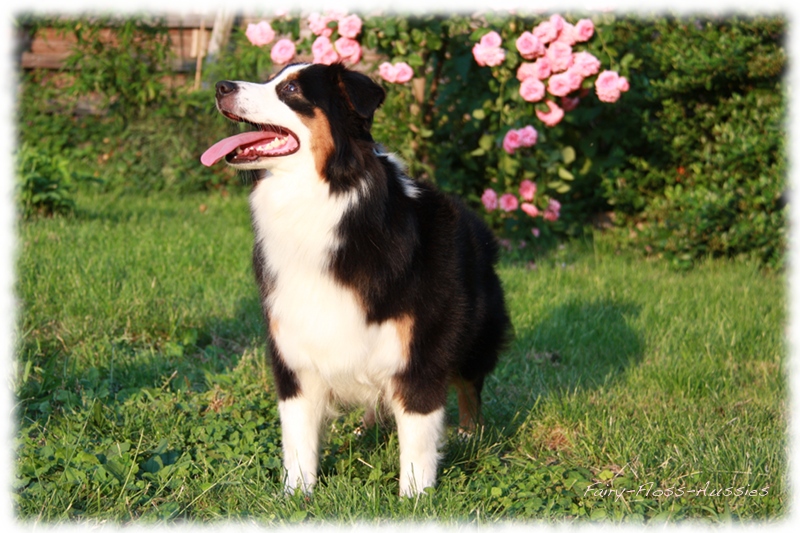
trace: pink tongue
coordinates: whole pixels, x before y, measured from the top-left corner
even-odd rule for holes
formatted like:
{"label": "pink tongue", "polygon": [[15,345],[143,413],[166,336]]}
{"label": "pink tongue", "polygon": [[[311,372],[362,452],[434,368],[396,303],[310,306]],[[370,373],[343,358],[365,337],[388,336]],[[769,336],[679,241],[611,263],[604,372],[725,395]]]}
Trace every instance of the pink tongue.
{"label": "pink tongue", "polygon": [[204,152],[200,159],[202,164],[209,167],[225,157],[228,154],[234,151],[237,147],[261,141],[271,140],[278,136],[276,133],[265,131],[253,131],[239,134],[220,140]]}

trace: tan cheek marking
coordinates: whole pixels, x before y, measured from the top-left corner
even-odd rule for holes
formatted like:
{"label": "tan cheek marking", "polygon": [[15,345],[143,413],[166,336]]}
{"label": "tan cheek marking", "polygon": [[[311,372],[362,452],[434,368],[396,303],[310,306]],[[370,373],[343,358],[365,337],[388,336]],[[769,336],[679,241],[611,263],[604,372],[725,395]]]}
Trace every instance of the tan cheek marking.
{"label": "tan cheek marking", "polygon": [[310,148],[313,155],[318,173],[321,177],[325,176],[325,168],[328,160],[334,150],[334,145],[331,133],[330,125],[324,113],[317,109],[313,118],[308,118],[304,117],[301,119],[304,124],[310,131],[311,144]]}

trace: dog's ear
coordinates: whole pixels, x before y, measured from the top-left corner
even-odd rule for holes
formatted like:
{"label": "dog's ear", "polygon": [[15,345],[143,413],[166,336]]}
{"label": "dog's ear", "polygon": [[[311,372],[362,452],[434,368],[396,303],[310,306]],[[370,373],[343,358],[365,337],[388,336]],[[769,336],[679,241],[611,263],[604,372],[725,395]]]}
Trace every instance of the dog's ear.
{"label": "dog's ear", "polygon": [[371,122],[374,113],[383,102],[385,98],[385,92],[383,88],[367,76],[361,73],[342,68],[339,76],[344,92],[353,108],[359,116]]}

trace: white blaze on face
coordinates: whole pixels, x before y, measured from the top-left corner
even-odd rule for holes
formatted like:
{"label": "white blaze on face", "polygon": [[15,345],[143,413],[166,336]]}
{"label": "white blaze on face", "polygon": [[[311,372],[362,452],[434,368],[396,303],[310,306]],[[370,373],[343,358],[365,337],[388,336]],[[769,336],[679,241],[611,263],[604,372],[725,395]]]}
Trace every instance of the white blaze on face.
{"label": "white blaze on face", "polygon": [[295,76],[310,65],[296,65],[285,69],[274,78],[266,83],[234,82],[236,90],[220,99],[217,103],[219,110],[228,116],[234,116],[246,122],[256,125],[261,131],[239,134],[220,141],[206,151],[200,159],[203,164],[210,166],[229,154],[229,164],[242,169],[266,169],[274,172],[301,170],[305,163],[315,163],[318,171],[320,156],[314,157],[312,151],[320,144],[314,137],[324,133],[330,136],[329,128],[320,131],[319,121],[301,117],[279,97],[278,89],[284,81]]}

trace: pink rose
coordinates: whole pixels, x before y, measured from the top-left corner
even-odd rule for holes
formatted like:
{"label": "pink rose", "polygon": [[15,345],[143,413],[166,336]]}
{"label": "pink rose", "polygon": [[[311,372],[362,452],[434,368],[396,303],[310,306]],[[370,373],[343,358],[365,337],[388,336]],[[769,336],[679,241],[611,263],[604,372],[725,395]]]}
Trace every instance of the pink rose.
{"label": "pink rose", "polygon": [[548,112],[543,112],[537,109],[536,112],[537,117],[549,127],[552,127],[558,124],[564,117],[564,111],[556,104],[550,100],[546,100],[546,103],[549,109]]}
{"label": "pink rose", "polygon": [[619,90],[618,83],[619,85],[619,76],[617,72],[613,71],[606,70],[601,73],[596,80],[595,85],[598,90],[606,91]]}
{"label": "pink rose", "polygon": [[502,43],[502,39],[499,34],[495,31],[491,31],[483,36],[480,41],[480,44],[487,47],[496,48],[500,47]]}
{"label": "pink rose", "polygon": [[523,99],[529,102],[538,102],[545,96],[545,86],[543,82],[536,78],[527,78],[521,82],[519,92]]}
{"label": "pink rose", "polygon": [[572,68],[576,68],[584,78],[596,74],[599,70],[601,64],[599,60],[589,52],[582,51],[573,54],[573,63]]}
{"label": "pink rose", "polygon": [[334,44],[335,48],[342,60],[346,60],[354,64],[358,63],[362,54],[362,49],[357,40],[345,37],[339,37]]}
{"label": "pink rose", "polygon": [[572,49],[570,45],[562,42],[552,42],[546,51],[546,56],[550,63],[551,69],[554,74],[565,70],[571,66],[573,60],[572,57]]}
{"label": "pink rose", "polygon": [[580,102],[580,97],[575,97],[569,98],[571,97],[561,97],[561,106],[564,111],[567,112],[574,110],[578,106]]}
{"label": "pink rose", "polygon": [[531,217],[535,217],[539,215],[540,211],[534,205],[530,203],[525,202],[520,205],[523,212],[524,212]]}
{"label": "pink rose", "polygon": [[398,62],[397,64],[393,65],[387,62],[383,62],[379,67],[379,75],[386,81],[392,83],[407,83],[413,76],[413,70],[406,62]]}
{"label": "pink rose", "polygon": [[482,195],[481,200],[486,210],[490,212],[494,210],[498,207],[498,199],[497,194],[494,190],[490,189],[486,189]]}
{"label": "pink rose", "polygon": [[387,62],[383,62],[379,67],[379,75],[386,81],[392,83],[407,83],[413,76],[413,70],[406,62],[398,62],[397,64],[393,65]]}
{"label": "pink rose", "polygon": [[274,63],[281,64],[288,63],[294,56],[296,52],[295,44],[290,40],[285,38],[278,41],[273,47],[271,51],[271,58]]}
{"label": "pink rose", "polygon": [[589,19],[582,19],[577,22],[575,26],[576,40],[579,42],[586,42],[593,36],[594,32],[594,26],[593,22]]}
{"label": "pink rose", "polygon": [[578,69],[575,69],[574,66],[567,69],[566,74],[572,91],[578,90],[581,86],[583,82],[584,78]]}
{"label": "pink rose", "polygon": [[545,52],[545,47],[543,43],[530,32],[526,31],[516,40],[516,47],[524,59],[530,60],[540,56],[543,56]]}
{"label": "pink rose", "polygon": [[522,63],[518,69],[516,77],[519,81],[523,81],[528,78],[533,77],[537,77],[538,79],[535,63]]}
{"label": "pink rose", "polygon": [[558,29],[549,21],[543,21],[533,29],[533,34],[538,40],[544,44],[550,43],[557,38],[558,34]]}
{"label": "pink rose", "polygon": [[312,45],[313,62],[329,65],[338,62],[340,58],[329,38],[325,36],[319,36]]}
{"label": "pink rose", "polygon": [[569,76],[567,72],[552,75],[548,81],[547,91],[555,96],[563,97],[570,93],[573,89]]}
{"label": "pink rose", "polygon": [[556,40],[558,42],[562,42],[572,46],[577,42],[577,35],[575,27],[571,24],[567,22],[564,22],[563,27]]}
{"label": "pink rose", "polygon": [[411,80],[414,74],[413,69],[405,62],[398,62],[395,66],[397,73],[397,83],[405,83]]}
{"label": "pink rose", "polygon": [[513,155],[514,151],[522,146],[522,143],[520,139],[520,135],[518,131],[512,129],[506,133],[503,142],[503,148],[508,154]]}
{"label": "pink rose", "polygon": [[273,41],[275,37],[275,33],[267,21],[262,21],[256,24],[248,24],[245,34],[248,40],[255,46],[264,46]]}
{"label": "pink rose", "polygon": [[336,20],[329,15],[324,16],[314,12],[309,15],[308,20],[309,29],[313,32],[312,33],[318,36],[330,37],[332,35],[333,31],[328,25],[331,21]]}
{"label": "pink rose", "polygon": [[518,202],[517,197],[509,193],[504,193],[500,198],[499,202],[500,208],[507,212],[508,212],[518,209]]}
{"label": "pink rose", "polygon": [[550,61],[545,57],[540,57],[534,62],[533,67],[536,72],[536,77],[541,80],[548,78],[552,72]]}
{"label": "pink rose", "polygon": [[[536,184],[528,179],[522,181],[520,185],[519,190],[520,197],[528,202],[532,201],[535,195],[536,191]],[[523,202],[522,207],[525,211],[525,205]]]}
{"label": "pink rose", "polygon": [[378,71],[381,78],[387,82],[392,83],[396,83],[397,79],[397,71],[395,66],[388,62],[384,62],[380,64]]}
{"label": "pink rose", "polygon": [[540,229],[535,227],[531,229],[532,234],[537,238],[540,236]]}
{"label": "pink rose", "polygon": [[480,44],[476,44],[473,48],[473,55],[477,63],[481,66],[496,66],[502,63],[506,54],[502,49],[490,47],[486,47]]}
{"label": "pink rose", "polygon": [[554,27],[556,31],[560,33],[563,29],[565,21],[561,15],[557,14],[552,14],[549,20],[550,24]]}
{"label": "pink rose", "polygon": [[595,88],[598,98],[602,101],[608,103],[614,103],[620,98],[620,87],[619,89],[620,80],[619,76],[616,72],[606,70],[599,75],[595,82]]}
{"label": "pink rose", "polygon": [[627,79],[627,78],[620,76],[618,82],[618,86],[619,90],[623,92],[627,92],[629,89],[629,83]]}
{"label": "pink rose", "polygon": [[543,215],[544,219],[552,222],[558,220],[560,213],[560,209],[561,205],[558,201],[554,199],[550,199]]}
{"label": "pink rose", "polygon": [[343,18],[338,21],[338,31],[340,36],[352,39],[354,39],[360,34],[362,27],[362,20],[357,15],[353,14]]}
{"label": "pink rose", "polygon": [[521,145],[525,147],[529,147],[535,145],[538,139],[538,133],[532,126],[528,125],[519,130],[518,129]]}

